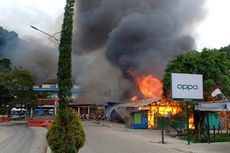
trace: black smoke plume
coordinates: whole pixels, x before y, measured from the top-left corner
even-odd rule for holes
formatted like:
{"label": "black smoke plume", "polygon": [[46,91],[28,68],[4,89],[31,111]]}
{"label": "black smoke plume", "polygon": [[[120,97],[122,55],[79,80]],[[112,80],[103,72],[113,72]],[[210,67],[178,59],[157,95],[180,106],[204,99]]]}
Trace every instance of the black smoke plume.
{"label": "black smoke plume", "polygon": [[30,71],[31,73],[35,78],[37,83],[41,83],[48,80],[57,78],[56,77],[57,64],[58,56],[58,51],[56,47],[51,47],[53,46],[49,44],[48,40],[47,42],[41,39],[36,38],[32,37],[25,37],[22,39],[19,38],[16,42],[11,42],[6,48],[6,49],[2,51],[4,52],[3,57],[9,58],[14,65],[18,67],[22,67]]}
{"label": "black smoke plume", "polygon": [[171,57],[179,53],[187,51],[195,48],[195,42],[192,36],[195,27],[204,16],[204,10],[203,8],[204,0],[191,0],[189,1],[181,0],[105,0],[79,0],[76,6],[77,7],[76,18],[76,28],[74,40],[74,49],[77,54],[86,54],[95,50],[101,47],[105,47],[106,51],[106,56],[110,63],[118,67],[123,71],[127,71],[127,68],[133,67],[144,73],[151,73],[161,77],[165,67]]}
{"label": "black smoke plume", "polygon": [[[96,92],[101,85],[106,86],[122,93],[118,98],[125,97],[127,98],[131,96],[135,86],[132,79],[128,79],[126,71],[131,68],[138,74],[152,74],[160,79],[164,72],[165,67],[170,59],[177,54],[190,50],[195,49],[195,41],[192,35],[194,30],[205,14],[203,6],[205,0],[192,0],[188,1],[184,0],[78,0],[76,5],[75,28],[73,44],[74,52],[79,59],[83,59],[84,63],[78,64],[77,69],[85,73],[77,73],[76,75],[82,86],[89,87],[95,93],[86,96],[95,95],[102,95]],[[91,93],[87,87],[85,91],[82,87],[83,92]],[[123,86],[115,86],[111,84],[123,84]],[[82,68],[86,65],[92,68]],[[94,80],[94,76],[101,79]],[[114,67],[118,68],[119,70],[114,71]],[[114,78],[109,78],[112,73]],[[89,77],[93,79],[84,80]]]}

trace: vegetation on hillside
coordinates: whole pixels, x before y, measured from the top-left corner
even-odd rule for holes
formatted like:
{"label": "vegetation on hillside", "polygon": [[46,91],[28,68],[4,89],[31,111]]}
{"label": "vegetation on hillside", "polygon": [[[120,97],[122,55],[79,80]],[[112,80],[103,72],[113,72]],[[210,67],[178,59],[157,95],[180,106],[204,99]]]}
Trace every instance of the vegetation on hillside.
{"label": "vegetation on hillside", "polygon": [[18,39],[18,35],[17,33],[13,31],[9,31],[5,29],[2,27],[0,27],[0,57],[2,57],[3,56],[5,51],[7,52],[7,50],[5,50],[7,46],[11,46],[9,47],[16,46],[11,44],[15,44],[15,42],[17,42],[19,38]]}

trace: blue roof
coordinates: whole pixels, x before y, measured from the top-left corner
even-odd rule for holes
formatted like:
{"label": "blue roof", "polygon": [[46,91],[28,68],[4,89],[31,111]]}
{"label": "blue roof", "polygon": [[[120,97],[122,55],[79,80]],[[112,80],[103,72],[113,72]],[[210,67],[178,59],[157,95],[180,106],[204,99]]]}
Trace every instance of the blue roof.
{"label": "blue roof", "polygon": [[[44,91],[53,92],[58,92],[59,88],[40,88],[34,87],[33,90],[36,91],[43,91],[46,92]],[[80,88],[72,88],[72,93],[79,93],[80,92]]]}

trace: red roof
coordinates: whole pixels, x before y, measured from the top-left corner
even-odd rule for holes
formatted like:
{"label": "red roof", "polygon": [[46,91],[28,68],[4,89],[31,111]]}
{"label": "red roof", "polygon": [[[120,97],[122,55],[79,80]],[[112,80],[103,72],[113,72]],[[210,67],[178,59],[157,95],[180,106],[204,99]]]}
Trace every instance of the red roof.
{"label": "red roof", "polygon": [[37,104],[38,106],[49,105],[55,105],[55,102],[56,104],[58,100],[56,99],[39,99],[37,100]]}
{"label": "red roof", "polygon": [[57,79],[49,79],[51,80],[47,80],[43,82],[41,83],[43,84],[58,84],[58,83]]}

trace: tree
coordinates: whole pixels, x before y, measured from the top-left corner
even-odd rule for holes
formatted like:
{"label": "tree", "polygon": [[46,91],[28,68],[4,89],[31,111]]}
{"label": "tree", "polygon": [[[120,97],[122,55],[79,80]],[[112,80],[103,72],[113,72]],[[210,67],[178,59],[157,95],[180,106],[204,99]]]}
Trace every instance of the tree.
{"label": "tree", "polygon": [[227,46],[223,47],[220,48],[221,53],[222,52],[227,52],[229,61],[230,59],[230,45]]}
{"label": "tree", "polygon": [[[77,153],[78,151],[83,145],[85,141],[85,134],[81,124],[77,124],[78,122],[80,123],[79,119],[76,113],[71,113],[72,111],[67,107],[71,99],[72,79],[71,57],[72,53],[72,40],[73,20],[74,6],[75,0],[66,0],[66,3],[63,23],[62,27],[60,43],[59,48],[59,53],[58,70],[57,74],[59,90],[58,92],[59,104],[59,110],[55,118],[54,125],[53,123],[47,134],[47,139],[52,151],[55,153]],[[82,145],[76,145],[80,143]]]}
{"label": "tree", "polygon": [[31,75],[29,71],[21,68],[17,68],[7,73],[7,87],[10,92],[10,93],[14,98],[16,104],[24,105],[24,106],[28,107],[32,107],[36,105],[37,98],[36,95],[35,91],[32,90],[33,86],[35,83],[35,78]]}
{"label": "tree", "polygon": [[[54,122],[51,127],[48,131],[46,136],[49,144],[51,146],[51,150],[55,153],[74,153],[78,152],[80,148],[84,145],[85,141],[85,134],[83,129],[79,118],[74,110],[70,109],[68,109],[67,112],[67,116],[69,116],[69,121],[64,125],[65,124],[61,122],[61,118],[60,113],[57,114],[55,118]],[[67,131],[69,132],[65,134],[69,135],[66,138],[63,133],[64,133]],[[62,144],[67,142],[68,146]]]}
{"label": "tree", "polygon": [[210,96],[213,89],[214,84],[217,83],[220,88],[225,95],[230,95],[230,61],[228,60],[226,52],[221,52],[215,49],[202,49],[204,50],[200,53],[195,51],[191,51],[177,56],[167,65],[163,79],[164,89],[164,94],[165,96],[169,95],[170,90],[171,86],[171,73],[184,73],[199,74],[203,74],[204,86],[204,99],[208,101],[211,97]]}
{"label": "tree", "polygon": [[0,72],[7,72],[11,70],[12,66],[12,65],[9,59],[5,58],[1,58],[3,59],[0,59]]}
{"label": "tree", "polygon": [[72,80],[72,61],[71,57],[72,53],[72,36],[73,24],[73,20],[74,6],[75,0],[67,0],[66,3],[64,17],[61,34],[61,38],[59,48],[59,53],[58,70],[57,75],[58,79],[59,93],[58,91],[59,102],[60,106],[58,107],[61,109],[66,109],[71,98]]}
{"label": "tree", "polygon": [[5,82],[5,77],[2,72],[1,74],[0,72],[0,90],[1,88],[0,93],[0,114],[8,114],[7,106],[13,97],[11,96],[9,90],[8,90],[6,85]]}
{"label": "tree", "polygon": [[30,72],[24,69],[20,68],[13,67],[9,59],[0,59],[0,102],[4,110],[8,104],[9,108],[13,107],[17,104],[23,105],[27,107],[31,107],[35,105],[36,103],[36,94],[32,89],[33,85],[35,84],[35,80],[33,76],[30,73]]}
{"label": "tree", "polygon": [[8,73],[11,69],[11,65],[12,65],[9,59],[3,58],[4,59],[0,59],[0,90],[1,88],[0,93],[0,114],[7,114],[9,110],[7,110],[7,106],[12,99],[13,99],[12,95],[10,95],[10,92],[8,88],[7,89],[6,80],[7,80],[6,73]]}

